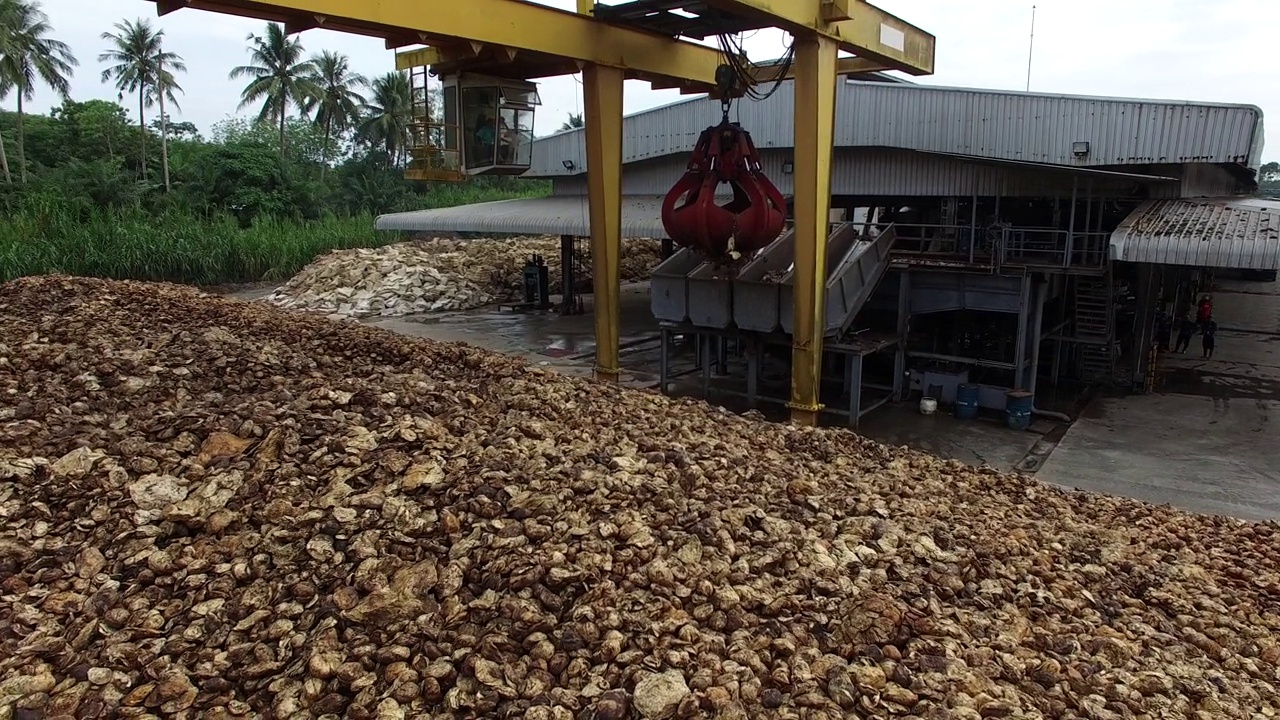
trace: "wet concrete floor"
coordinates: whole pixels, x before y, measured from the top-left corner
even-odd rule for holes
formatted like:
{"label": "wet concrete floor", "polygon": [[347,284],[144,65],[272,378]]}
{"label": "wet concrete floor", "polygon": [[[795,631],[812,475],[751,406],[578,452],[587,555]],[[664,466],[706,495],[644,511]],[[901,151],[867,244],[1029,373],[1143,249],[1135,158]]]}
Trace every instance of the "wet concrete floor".
{"label": "wet concrete floor", "polygon": [[992,415],[970,420],[959,420],[943,411],[927,416],[921,414],[914,403],[887,405],[863,418],[859,428],[861,434],[889,445],[911,447],[976,466],[987,465],[1007,470],[1017,467],[1043,437],[1038,433],[1010,429]]}
{"label": "wet concrete floor", "polygon": [[[365,324],[414,337],[421,337],[443,342],[462,342],[508,355],[521,357],[537,365],[551,367],[567,374],[587,377],[593,374],[595,343],[591,296],[586,296],[581,314],[561,315],[558,311],[516,310],[497,305],[469,310],[394,317],[375,317],[362,320]],[[625,355],[658,345],[658,326],[650,311],[648,283],[624,284],[620,297],[620,344],[624,357],[622,382],[632,385],[656,384],[657,360],[653,361],[652,373],[627,360]],[[254,288],[231,293],[232,297],[243,300],[259,300],[270,294],[271,289]]]}
{"label": "wet concrete floor", "polygon": [[1098,398],[1075,422],[1036,476],[1057,485],[1128,496],[1155,503],[1167,503],[1197,512],[1230,515],[1247,519],[1280,519],[1280,284],[1225,280],[1219,282],[1213,296],[1215,318],[1220,329],[1213,359],[1203,359],[1199,335],[1185,354],[1168,353],[1160,358],[1156,393],[1122,398]]}

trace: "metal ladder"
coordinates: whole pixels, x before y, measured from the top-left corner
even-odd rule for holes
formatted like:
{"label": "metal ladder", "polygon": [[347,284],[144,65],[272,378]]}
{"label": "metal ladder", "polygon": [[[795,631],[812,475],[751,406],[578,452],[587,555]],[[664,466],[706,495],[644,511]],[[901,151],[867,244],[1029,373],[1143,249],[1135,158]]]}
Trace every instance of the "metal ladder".
{"label": "metal ladder", "polygon": [[414,66],[409,69],[410,91],[410,113],[408,153],[406,177],[419,180],[456,181],[464,179],[458,140],[460,128],[445,122],[446,114],[442,107],[433,107],[429,66]]}
{"label": "metal ladder", "polygon": [[1077,276],[1074,303],[1074,335],[1080,351],[1080,369],[1081,379],[1087,382],[1103,382],[1110,384],[1115,381],[1116,369],[1114,350],[1112,284],[1109,272],[1106,276],[1094,278]]}
{"label": "metal ladder", "polygon": [[409,69],[411,93],[411,116],[414,121],[425,123],[431,122],[429,97],[428,93],[429,89],[429,66],[416,66]]}

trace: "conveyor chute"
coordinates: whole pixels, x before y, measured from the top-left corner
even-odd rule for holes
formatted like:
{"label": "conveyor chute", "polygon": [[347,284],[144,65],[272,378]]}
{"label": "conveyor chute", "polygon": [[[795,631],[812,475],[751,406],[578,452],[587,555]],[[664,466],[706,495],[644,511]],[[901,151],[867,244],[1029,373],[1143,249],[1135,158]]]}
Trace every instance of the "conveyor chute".
{"label": "conveyor chute", "polygon": [[[794,280],[794,233],[789,230],[734,273],[731,269],[711,262],[700,262],[698,255],[689,250],[679,252],[660,265],[653,273],[652,304],[654,315],[661,320],[721,330],[735,326],[740,330],[765,333],[791,332],[793,319],[792,295]],[[889,254],[896,237],[892,226],[874,237],[858,234],[856,224],[846,223],[837,227],[827,241],[827,276],[825,284],[826,336],[835,336],[845,331],[869,298],[889,266]]]}

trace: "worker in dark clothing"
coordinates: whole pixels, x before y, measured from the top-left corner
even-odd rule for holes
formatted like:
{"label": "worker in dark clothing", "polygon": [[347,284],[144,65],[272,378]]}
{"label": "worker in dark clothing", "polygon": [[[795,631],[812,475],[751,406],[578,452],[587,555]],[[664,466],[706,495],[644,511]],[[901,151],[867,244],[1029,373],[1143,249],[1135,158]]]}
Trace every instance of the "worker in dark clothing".
{"label": "worker in dark clothing", "polygon": [[1196,328],[1196,323],[1191,320],[1188,313],[1183,316],[1179,322],[1179,332],[1175,351],[1179,353],[1184,353],[1188,348]]}
{"label": "worker in dark clothing", "polygon": [[1170,344],[1173,322],[1171,315],[1162,310],[1157,313],[1155,324],[1155,331],[1159,349],[1164,352],[1168,352]]}
{"label": "worker in dark clothing", "polygon": [[1215,346],[1217,325],[1210,315],[1204,324],[1202,338],[1203,352],[1204,350],[1203,358],[1208,359],[1212,357]]}

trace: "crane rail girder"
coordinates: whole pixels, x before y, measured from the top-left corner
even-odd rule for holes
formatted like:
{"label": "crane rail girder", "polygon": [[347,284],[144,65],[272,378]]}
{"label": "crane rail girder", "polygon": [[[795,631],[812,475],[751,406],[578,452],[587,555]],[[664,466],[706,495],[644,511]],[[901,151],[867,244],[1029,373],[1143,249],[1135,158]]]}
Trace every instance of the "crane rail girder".
{"label": "crane rail girder", "polygon": [[[692,92],[706,92],[715,86],[715,71],[722,61],[719,49],[623,25],[615,25],[598,18],[518,0],[379,0],[370,3],[347,0],[154,0],[161,15],[185,7],[284,23],[289,30],[321,28],[381,38],[393,47],[418,44],[457,48],[474,42],[568,60],[564,66],[544,64],[544,70],[579,68],[578,62],[620,68],[630,77],[677,86]],[[786,0],[703,0],[719,17],[739,18],[754,24],[776,24],[794,33],[807,30],[837,39],[843,49],[887,69],[896,69],[913,74],[932,73],[934,37],[860,0]],[[831,14],[850,14],[853,19],[833,22],[822,19]]]}

